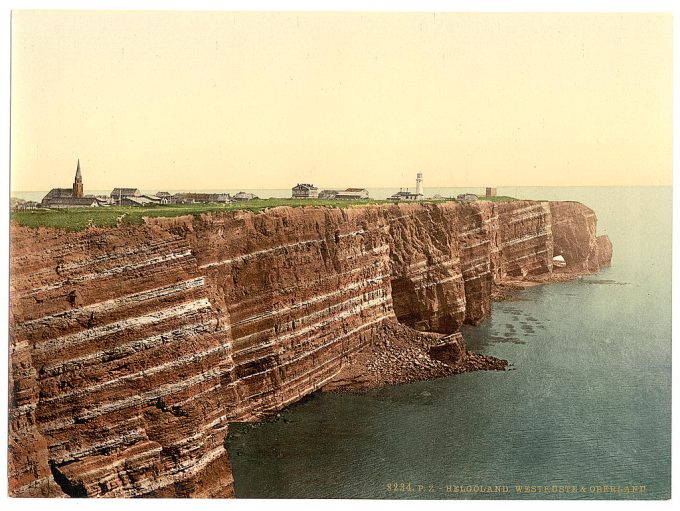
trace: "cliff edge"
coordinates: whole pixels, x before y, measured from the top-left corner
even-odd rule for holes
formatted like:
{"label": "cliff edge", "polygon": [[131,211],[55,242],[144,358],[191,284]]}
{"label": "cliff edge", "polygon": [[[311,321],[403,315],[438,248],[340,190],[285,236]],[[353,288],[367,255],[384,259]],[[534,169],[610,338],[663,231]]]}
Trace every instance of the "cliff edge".
{"label": "cliff edge", "polygon": [[[368,347],[377,352],[397,328],[428,337],[425,365],[461,369],[463,358],[470,367],[496,363],[468,356],[458,330],[463,323],[478,323],[490,314],[492,294],[505,283],[594,272],[611,261],[611,244],[606,236],[597,237],[594,211],[579,203],[518,201],[506,203],[438,204],[397,204],[344,209],[279,207],[259,213],[235,212],[188,217],[147,219],[145,225],[71,232],[11,226],[10,335],[9,488],[10,496],[169,497],[233,497],[233,481],[225,440],[230,421],[255,421],[317,390],[338,376],[356,354]],[[567,266],[554,271],[553,256],[562,254]]]}

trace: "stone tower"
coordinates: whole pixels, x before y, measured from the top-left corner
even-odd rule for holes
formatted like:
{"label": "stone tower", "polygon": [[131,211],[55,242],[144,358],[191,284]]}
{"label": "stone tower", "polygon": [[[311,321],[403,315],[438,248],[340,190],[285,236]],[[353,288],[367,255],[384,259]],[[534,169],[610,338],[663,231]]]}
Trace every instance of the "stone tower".
{"label": "stone tower", "polygon": [[83,197],[83,184],[80,166],[79,159],[78,160],[77,168],[73,185],[73,191],[72,193],[73,197]]}
{"label": "stone tower", "polygon": [[421,173],[417,173],[416,186],[416,194],[421,195],[423,195],[423,174]]}

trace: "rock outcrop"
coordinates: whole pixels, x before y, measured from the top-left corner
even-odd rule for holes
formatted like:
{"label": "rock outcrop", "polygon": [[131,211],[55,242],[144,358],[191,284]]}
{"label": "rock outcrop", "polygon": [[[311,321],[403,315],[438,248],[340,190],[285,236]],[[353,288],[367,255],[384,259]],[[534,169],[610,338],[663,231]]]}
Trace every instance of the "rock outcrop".
{"label": "rock outcrop", "polygon": [[555,255],[562,255],[568,267],[573,270],[584,270],[593,272],[610,264],[612,253],[612,245],[607,235],[596,237],[596,231],[597,219],[595,213],[590,209],[577,202],[550,202],[550,209],[553,220],[553,235],[555,248]]}
{"label": "rock outcrop", "polygon": [[233,495],[231,468],[224,443],[229,422],[257,420],[320,388],[338,374],[351,355],[374,341],[389,320],[426,332],[455,333],[463,322],[478,323],[490,314],[492,289],[507,280],[552,273],[552,255],[563,254],[569,270],[594,271],[611,260],[611,245],[606,237],[595,238],[595,214],[582,204],[518,201],[509,203],[407,204],[341,209],[280,207],[260,213],[238,212],[187,217],[147,219],[146,225],[69,232],[11,226],[9,493],[14,496],[165,497],[220,497]]}

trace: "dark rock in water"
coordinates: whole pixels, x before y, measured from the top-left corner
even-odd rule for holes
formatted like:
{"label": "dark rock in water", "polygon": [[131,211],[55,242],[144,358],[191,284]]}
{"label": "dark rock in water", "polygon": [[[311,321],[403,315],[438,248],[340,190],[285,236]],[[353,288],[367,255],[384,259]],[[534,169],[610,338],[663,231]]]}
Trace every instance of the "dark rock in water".
{"label": "dark rock in water", "polygon": [[464,339],[460,333],[457,333],[450,336],[445,337],[442,343],[430,347],[429,352],[430,357],[451,366],[458,366],[466,360],[466,345]]}

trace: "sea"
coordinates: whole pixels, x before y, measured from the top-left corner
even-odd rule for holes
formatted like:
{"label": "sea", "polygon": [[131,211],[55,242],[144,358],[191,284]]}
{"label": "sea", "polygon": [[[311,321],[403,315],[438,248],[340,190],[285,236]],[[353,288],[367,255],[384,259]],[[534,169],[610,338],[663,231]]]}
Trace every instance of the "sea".
{"label": "sea", "polygon": [[[231,424],[227,444],[233,468],[237,498],[475,499],[668,499],[671,495],[671,305],[672,189],[668,187],[500,187],[497,193],[523,199],[579,201],[596,210],[599,234],[608,234],[614,247],[611,267],[569,282],[536,286],[516,293],[511,301],[493,303],[491,317],[479,325],[462,328],[469,349],[509,360],[510,370],[503,372],[473,372],[434,380],[387,387],[360,393],[316,393],[280,412],[273,420],[252,424]],[[425,190],[426,195],[454,196],[462,192],[483,193],[483,189],[442,188]],[[246,190],[264,197],[289,196],[289,190]],[[368,189],[372,198],[387,198],[395,189]]]}

